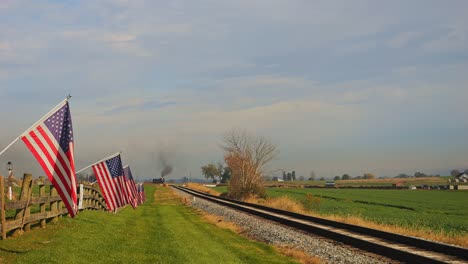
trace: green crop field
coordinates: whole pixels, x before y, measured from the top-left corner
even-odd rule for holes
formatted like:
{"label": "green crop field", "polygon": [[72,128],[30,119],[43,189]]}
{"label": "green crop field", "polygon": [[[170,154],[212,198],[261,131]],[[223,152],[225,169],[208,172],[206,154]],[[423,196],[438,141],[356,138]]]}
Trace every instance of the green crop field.
{"label": "green crop field", "polygon": [[0,263],[295,263],[287,257],[279,254],[274,248],[265,244],[251,241],[227,229],[222,229],[204,221],[196,210],[181,203],[180,199],[173,194],[170,188],[159,187],[155,189],[154,185],[145,185],[147,202],[135,210],[130,207],[125,208],[116,214],[99,211],[83,211],[73,219],[66,217],[59,220],[57,224],[50,224],[44,229],[35,229],[26,233],[22,236],[0,241]]}
{"label": "green crop field", "polygon": [[[366,189],[345,189],[323,188],[267,188],[267,193],[269,197],[287,196],[302,203],[307,208],[321,215],[357,216],[374,222],[419,229],[458,235],[468,234],[468,191],[412,190],[388,190]],[[227,192],[227,187],[217,187],[218,192]],[[307,198],[308,194],[315,198],[312,203]]]}

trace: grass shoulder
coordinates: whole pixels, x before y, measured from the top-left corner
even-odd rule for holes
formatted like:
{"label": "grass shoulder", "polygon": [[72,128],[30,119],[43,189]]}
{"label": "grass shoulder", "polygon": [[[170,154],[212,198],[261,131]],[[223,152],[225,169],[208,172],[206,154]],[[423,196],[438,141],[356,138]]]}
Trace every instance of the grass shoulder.
{"label": "grass shoulder", "polygon": [[0,241],[0,263],[87,263],[91,260],[95,263],[249,263],[296,263],[287,257],[280,254],[272,247],[262,243],[251,241],[230,230],[219,228],[207,222],[192,208],[183,204],[180,199],[173,194],[170,188],[158,187],[154,185],[144,185],[148,201],[134,210],[130,207],[126,207],[116,214],[97,211],[86,211],[79,214],[73,219],[64,217],[55,225],[48,225],[46,229],[39,229],[31,231],[20,237]]}

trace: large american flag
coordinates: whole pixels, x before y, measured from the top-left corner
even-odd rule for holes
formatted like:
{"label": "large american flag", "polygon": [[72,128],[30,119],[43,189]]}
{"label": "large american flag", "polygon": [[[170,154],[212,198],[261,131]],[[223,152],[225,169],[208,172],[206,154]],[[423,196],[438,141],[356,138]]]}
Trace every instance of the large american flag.
{"label": "large american flag", "polygon": [[45,117],[30,129],[20,136],[22,140],[26,145],[40,164],[48,178],[57,190],[65,205],[71,217],[75,216],[78,210],[77,203],[76,177],[75,173],[74,154],[74,147],[72,123],[68,100],[62,105],[57,106],[57,110]]}
{"label": "large american flag", "polygon": [[133,178],[132,173],[129,166],[125,166],[127,167],[124,167],[124,173],[126,177],[126,184],[128,195],[129,201],[133,208],[136,208],[138,203],[137,196],[138,194],[135,183]]}
{"label": "large american flag", "polygon": [[124,195],[122,188],[122,182],[121,180],[124,176],[120,154],[96,164],[92,165],[93,170],[101,189],[109,210],[113,210],[126,204],[125,202]]}

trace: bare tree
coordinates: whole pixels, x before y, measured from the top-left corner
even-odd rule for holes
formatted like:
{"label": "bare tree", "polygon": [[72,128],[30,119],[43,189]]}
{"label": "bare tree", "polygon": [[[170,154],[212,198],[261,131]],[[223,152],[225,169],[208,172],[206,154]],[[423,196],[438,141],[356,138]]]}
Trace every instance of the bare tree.
{"label": "bare tree", "polygon": [[456,169],[453,169],[451,172],[451,176],[455,176],[454,177],[459,175],[460,173],[460,171]]}
{"label": "bare tree", "polygon": [[243,199],[252,196],[264,196],[265,192],[263,184],[263,177],[265,165],[272,161],[279,152],[276,146],[267,139],[263,137],[253,136],[245,131],[233,130],[224,135],[222,148],[225,152],[224,156],[226,164],[231,168],[232,173],[228,188],[229,196],[236,199]]}

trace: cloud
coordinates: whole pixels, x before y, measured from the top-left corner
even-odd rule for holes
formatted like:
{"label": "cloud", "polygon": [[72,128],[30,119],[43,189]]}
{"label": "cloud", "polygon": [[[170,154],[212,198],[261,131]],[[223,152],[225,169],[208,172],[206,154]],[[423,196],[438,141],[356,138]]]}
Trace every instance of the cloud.
{"label": "cloud", "polygon": [[458,26],[452,28],[448,30],[443,34],[434,39],[431,40],[424,43],[423,48],[425,51],[434,52],[455,52],[468,51],[468,27],[464,26]]}
{"label": "cloud", "polygon": [[178,104],[174,101],[166,101],[144,100],[138,100],[140,99],[136,100],[130,101],[120,105],[121,106],[114,106],[110,109],[105,111],[104,114],[107,115],[113,115],[125,113],[137,113],[141,114],[141,112],[151,111],[156,109],[160,109],[165,107],[172,106]]}
{"label": "cloud", "polygon": [[130,34],[107,34],[102,37],[103,40],[107,42],[114,42],[112,43],[119,42],[130,42],[136,40],[136,35]]}
{"label": "cloud", "polygon": [[[312,163],[318,172],[343,171],[360,173],[364,165],[392,173],[410,165],[400,160],[409,160],[425,152],[416,165],[430,168],[455,166],[463,156],[468,155],[464,132],[468,127],[464,98],[468,96],[466,73],[467,43],[466,3],[462,1],[449,4],[433,1],[427,2],[323,1],[193,1],[90,1],[0,2],[0,92],[4,109],[15,109],[14,121],[7,110],[0,115],[9,128],[3,130],[5,138],[27,125],[32,113],[47,112],[47,106],[69,93],[73,93],[72,112],[77,138],[77,162],[85,163],[120,148],[130,152],[137,171],[150,176],[154,169],[147,154],[166,144],[180,147],[180,158],[192,172],[198,171],[201,163],[221,158],[218,143],[220,134],[233,127],[240,127],[271,138],[280,145],[284,154],[276,165],[306,171]],[[441,148],[450,151],[444,161],[437,154]]]}
{"label": "cloud", "polygon": [[405,31],[407,32],[403,32],[399,33],[391,38],[387,41],[387,45],[392,48],[401,48],[406,46],[412,42],[420,38],[423,34],[421,32],[417,32]]}

